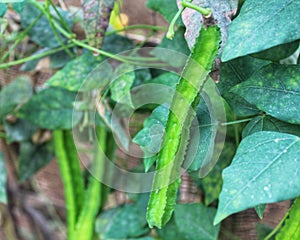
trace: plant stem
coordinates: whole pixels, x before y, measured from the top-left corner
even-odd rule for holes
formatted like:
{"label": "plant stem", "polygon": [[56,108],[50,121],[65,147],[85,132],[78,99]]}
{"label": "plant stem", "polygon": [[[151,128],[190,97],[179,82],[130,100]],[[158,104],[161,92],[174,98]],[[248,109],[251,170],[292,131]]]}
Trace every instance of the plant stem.
{"label": "plant stem", "polygon": [[[4,69],[12,66],[17,65],[33,60],[48,56],[50,55],[61,51],[65,49],[62,47],[58,47],[60,48],[52,49],[51,50],[38,54],[34,55],[24,58],[14,61],[13,61],[6,63],[0,64],[0,69]],[[74,44],[68,44],[67,47],[73,47],[76,45]]]}
{"label": "plant stem", "polygon": [[221,123],[220,125],[223,126],[233,125],[241,123],[248,122],[252,120],[252,118],[246,118],[248,119],[243,119],[230,122]]}
{"label": "plant stem", "polygon": [[205,17],[209,17],[211,14],[211,9],[207,8],[203,8],[191,3],[191,1],[182,1],[181,4],[183,7],[187,7],[195,10],[202,14]]}
{"label": "plant stem", "polygon": [[11,53],[18,45],[26,36],[28,33],[33,27],[42,16],[42,12],[25,30],[21,33],[17,39],[9,49],[2,57],[0,60],[0,62],[4,62]]}
{"label": "plant stem", "polygon": [[284,216],[277,226],[273,229],[273,231],[264,238],[264,240],[268,240],[272,238],[278,231],[281,227],[286,219],[289,215],[289,210]]}
{"label": "plant stem", "polygon": [[123,27],[125,28],[115,30],[108,32],[106,32],[105,36],[111,35],[116,33],[125,31],[135,29],[148,29],[153,31],[157,31],[161,30],[167,32],[167,28],[161,26],[157,26],[142,24],[137,24],[139,25],[134,25]]}
{"label": "plant stem", "polygon": [[63,41],[57,32],[56,27],[54,24],[54,22],[52,16],[50,12],[50,4],[49,0],[46,0],[45,9],[46,7],[46,15],[49,21],[51,29],[56,38],[60,44],[64,49],[67,54],[72,58],[73,58],[73,55],[69,49],[68,49]]}

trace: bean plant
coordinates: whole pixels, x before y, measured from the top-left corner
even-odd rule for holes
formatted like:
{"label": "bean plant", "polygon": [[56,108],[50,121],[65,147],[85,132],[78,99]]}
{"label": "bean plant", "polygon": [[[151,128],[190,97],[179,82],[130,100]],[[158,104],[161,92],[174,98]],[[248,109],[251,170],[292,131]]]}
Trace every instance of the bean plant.
{"label": "bean plant", "polygon": [[[6,239],[55,239],[57,229],[61,230],[63,239],[73,240],[112,239],[172,239],[184,240],[247,239],[225,228],[227,223],[238,224],[233,216],[252,209],[261,220],[257,222],[257,239],[295,240],[300,238],[299,218],[300,214],[300,45],[300,0],[226,0],[222,1],[196,0],[146,0],[146,7],[161,14],[169,27],[142,24],[130,25],[122,21],[122,7],[127,1],[101,0],[83,0],[80,8],[66,6],[62,2],[27,0],[14,1],[0,0],[0,141],[0,215],[7,219],[0,236]],[[26,202],[30,192],[40,193],[36,186],[36,175],[54,159],[58,162],[59,175],[63,185],[65,218],[52,213],[49,220],[36,208]],[[289,205],[276,226],[264,225],[264,213],[269,206],[284,201]],[[191,184],[198,189],[196,201],[182,202],[182,173],[191,180]],[[13,209],[26,216],[35,224],[27,233],[18,223],[17,213]],[[111,198],[118,192],[125,192],[127,201],[113,206]],[[52,73],[41,83],[37,84],[40,65]],[[136,40],[127,32],[145,30],[149,33]],[[150,48],[152,36],[163,35],[158,44]],[[17,77],[10,79],[13,71],[17,71]],[[130,164],[133,159],[137,160],[132,168]],[[52,204],[44,202],[49,210]]]}

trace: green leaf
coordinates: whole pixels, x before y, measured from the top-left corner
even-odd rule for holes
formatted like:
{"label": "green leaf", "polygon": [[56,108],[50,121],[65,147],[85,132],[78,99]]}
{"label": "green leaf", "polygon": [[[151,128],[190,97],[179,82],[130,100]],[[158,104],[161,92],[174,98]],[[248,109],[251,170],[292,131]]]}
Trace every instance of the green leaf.
{"label": "green leaf", "polygon": [[296,239],[299,239],[300,237],[300,228],[299,224],[300,214],[300,200],[299,198],[295,200],[288,214],[289,214],[288,218],[284,221],[285,225],[281,228],[280,232],[276,235],[276,240]]}
{"label": "green leaf", "polygon": [[235,59],[225,63],[222,63],[221,68],[220,77],[220,81],[217,85],[220,92],[230,106],[232,110],[236,115],[241,116],[248,116],[253,115],[258,113],[260,111],[253,105],[248,102],[240,96],[236,94],[228,91],[230,88],[240,83],[245,81],[249,78],[258,70],[271,62],[263,60],[258,59],[248,56],[240,58]]}
{"label": "green leaf", "polygon": [[130,90],[132,85],[133,85],[135,78],[135,73],[132,66],[127,64],[121,64],[115,71],[114,75],[118,77],[110,84],[111,97],[115,102],[130,105],[128,106],[133,106],[131,99],[131,94]]}
{"label": "green leaf", "polygon": [[[162,1],[158,0],[147,0],[146,5],[149,8],[160,13],[168,22],[171,22],[176,13],[177,13],[178,9],[176,2],[177,1],[171,0],[166,0]],[[183,25],[181,18],[175,22],[179,25]]]}
{"label": "green leaf", "polygon": [[273,131],[292,134],[299,136],[300,136],[300,126],[298,125],[286,123],[267,115],[261,115],[263,116],[258,116],[254,118],[247,124],[243,130],[242,135],[243,139],[244,138],[256,132],[265,131]]}
{"label": "green leaf", "polygon": [[2,203],[6,204],[7,202],[6,184],[7,179],[7,175],[5,163],[4,157],[2,152],[0,150],[0,203]]}
{"label": "green leaf", "polygon": [[5,3],[1,3],[0,1],[0,17],[3,17],[7,10],[7,5]]}
{"label": "green leaf", "polygon": [[95,225],[96,232],[100,238],[104,240],[115,239],[121,239],[136,238],[146,234],[151,230],[148,228],[145,216],[145,209],[141,209],[135,204],[127,204],[119,207],[107,210],[101,213],[97,219]]}
{"label": "green leaf", "polygon": [[112,73],[112,69],[111,65],[107,62],[101,63],[101,59],[98,59],[92,55],[92,53],[88,52],[69,62],[64,68],[59,71],[46,82],[47,86],[58,87],[63,88],[70,91],[88,91],[98,87],[106,85],[110,79]]}
{"label": "green leaf", "polygon": [[202,205],[203,204],[196,203],[192,204],[178,204],[175,206],[174,215],[171,221],[162,229],[157,231],[160,237],[165,240],[172,240],[176,239],[185,240],[209,240],[218,239],[218,235],[220,226],[213,226],[213,219],[215,215],[216,211],[214,208],[209,208]]}
{"label": "green leaf", "polygon": [[26,76],[20,76],[15,79],[12,83],[6,86],[1,90],[0,95],[0,122],[2,122],[6,115],[12,112],[17,106],[22,104],[28,100],[31,97],[32,93],[32,87],[30,79]]}
{"label": "green leaf", "polygon": [[275,0],[265,1],[247,0],[243,5],[238,17],[233,20],[230,26],[228,40],[223,52],[222,61],[228,61],[235,58],[262,51],[281,44],[292,42],[300,38],[300,31],[298,26],[300,25],[300,18],[294,17],[298,15],[300,7],[300,2],[297,0]]}
{"label": "green leaf", "polygon": [[164,131],[168,116],[169,110],[167,106],[161,105],[152,111],[152,113],[146,120],[145,118],[143,129],[137,133],[132,141],[140,146],[144,153],[144,164],[146,173],[150,169],[155,162],[157,157],[156,155],[160,150],[164,134]]}
{"label": "green leaf", "polygon": [[261,204],[257,206],[256,205],[255,210],[260,219],[263,219],[264,212],[266,205],[265,204]]}
{"label": "green leaf", "polygon": [[48,143],[41,145],[35,145],[30,142],[22,142],[21,145],[20,149],[19,166],[19,181],[22,182],[26,180],[36,173],[39,170],[43,167],[47,165],[54,157],[54,153],[52,147],[52,145]]}
{"label": "green leaf", "polygon": [[[155,56],[161,60],[170,64],[171,66],[178,67],[184,66],[185,63],[190,52],[184,37],[185,28],[183,27],[182,27],[177,30],[173,39],[171,40],[164,37],[161,43],[152,51],[151,50],[151,54]],[[172,50],[167,52],[169,54],[166,54],[166,51],[163,51],[162,48]],[[182,56],[177,53],[182,53],[183,55]]]}
{"label": "green leaf", "polygon": [[129,38],[119,35],[115,34],[113,35],[105,36],[102,48],[102,50],[115,54],[117,54],[121,53],[125,51],[132,50],[135,46],[135,44]]}
{"label": "green leaf", "polygon": [[223,185],[219,200],[218,211],[214,223],[218,223],[231,214],[262,204],[276,202],[294,198],[300,195],[300,185],[298,184],[300,180],[299,170],[300,158],[299,160],[300,150],[300,138],[293,135],[274,132],[269,132],[265,131],[252,134],[244,139],[240,144],[231,165],[223,171]]}
{"label": "green leaf", "polygon": [[[205,102],[203,98],[202,97],[196,109],[196,116],[198,121],[200,133],[200,139],[198,139],[199,136],[197,131],[190,130],[190,134],[191,136],[189,142],[189,146],[193,146],[198,143],[198,145],[195,157],[191,164],[188,166],[188,170],[191,171],[198,171],[202,166],[205,160],[215,138],[217,125],[212,125],[212,120],[210,114],[209,109]],[[189,154],[190,147],[188,147],[186,155],[188,156]],[[193,149],[192,152],[194,151]],[[188,158],[190,157],[185,157]]]}
{"label": "green leaf", "polygon": [[17,116],[30,122],[42,128],[49,129],[70,129],[77,124],[78,124],[82,116],[82,112],[78,111],[72,107],[76,97],[76,93],[70,92],[63,89],[57,88],[49,88],[39,92],[35,95],[25,104],[22,107],[17,113]]}
{"label": "green leaf", "polygon": [[276,62],[280,60],[284,59],[290,56],[298,49],[299,45],[299,40],[293,42],[284,44],[277,46],[271,48],[258,53],[252,54],[252,56],[258,58],[262,59],[269,60]]}
{"label": "green leaf", "polygon": [[[41,46],[50,48],[54,48],[60,46],[59,42],[52,31],[50,24],[46,17],[47,16],[42,16],[28,33],[28,35],[32,41]],[[40,14],[40,12],[32,3],[28,2],[25,6],[21,14],[21,24],[24,29],[28,27]],[[66,22],[69,27],[71,28],[73,24],[73,18],[71,14],[59,8],[57,8],[59,12]],[[54,17],[58,17],[53,8],[50,7],[51,13]],[[67,39],[58,33],[63,41],[67,42]],[[63,27],[59,22],[56,23]]]}
{"label": "green leaf", "polygon": [[250,103],[255,105],[257,108],[278,119],[291,123],[300,123],[300,104],[299,106],[300,98],[300,65],[285,65],[271,64],[262,68],[254,74],[246,81],[232,88],[231,92],[239,95],[245,99]]}
{"label": "green leaf", "polygon": [[20,0],[22,1],[17,1],[12,3],[13,9],[19,14],[21,14],[23,10],[25,5],[27,4],[27,0]]}
{"label": "green leaf", "polygon": [[168,73],[164,73],[155,78],[151,79],[152,80],[147,81],[147,83],[154,84],[160,84],[168,86],[174,89],[176,88],[176,84],[177,84],[179,80],[179,76],[177,74],[170,72],[166,72]]}
{"label": "green leaf", "polygon": [[30,139],[33,134],[38,130],[38,127],[24,120],[20,119],[17,120],[17,121],[13,123],[9,123],[6,121],[4,121],[4,127],[6,135],[6,139],[8,143],[25,141]]}
{"label": "green leaf", "polygon": [[140,86],[138,85],[144,84],[151,80],[152,78],[152,74],[151,76],[150,69],[148,68],[144,68],[146,69],[136,69],[135,72],[135,78],[134,82],[133,87]]}
{"label": "green leaf", "polygon": [[205,205],[208,205],[217,200],[221,191],[223,181],[222,180],[222,171],[230,164],[235,153],[236,148],[234,144],[229,142],[226,142],[222,152],[219,159],[217,163],[208,175],[202,179],[201,180],[201,185],[204,192],[205,200]]}

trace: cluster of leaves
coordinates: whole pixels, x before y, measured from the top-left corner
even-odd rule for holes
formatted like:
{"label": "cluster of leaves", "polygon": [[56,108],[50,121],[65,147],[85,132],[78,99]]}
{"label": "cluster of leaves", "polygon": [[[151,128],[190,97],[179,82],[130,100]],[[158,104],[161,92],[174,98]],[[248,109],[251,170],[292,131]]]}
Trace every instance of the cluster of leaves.
{"label": "cluster of leaves", "polygon": [[[204,204],[177,204],[171,221],[163,229],[156,232],[161,239],[218,239],[221,221],[230,215],[254,207],[262,218],[265,204],[300,197],[299,181],[300,151],[300,100],[299,31],[300,19],[296,17],[300,8],[299,0],[287,2],[283,0],[261,1],[247,0],[230,26],[227,43],[220,56],[222,61],[218,88],[226,106],[227,120],[249,122],[229,127],[225,147],[217,164],[205,178],[198,179],[197,174],[215,137],[215,127],[209,124],[213,121],[203,98],[196,110],[201,133],[195,161],[190,164],[188,171],[205,196]],[[105,58],[101,56],[95,58],[90,51],[84,51],[80,56],[78,47],[71,47],[71,56],[62,51],[49,55],[50,67],[57,70],[42,89],[33,89],[30,79],[23,75],[0,90],[0,123],[5,131],[5,137],[8,143],[20,142],[19,169],[19,180],[23,181],[29,178],[53,158],[52,144],[48,141],[37,145],[33,143],[33,135],[42,130],[70,129],[84,121],[88,107],[86,103],[77,102],[76,96],[104,86],[113,74],[118,74],[126,64],[121,64],[117,68],[107,63],[97,74],[96,80],[90,74]],[[153,240],[145,218],[148,195],[141,194],[132,204],[128,204],[104,211],[99,216],[96,222],[96,231],[101,239],[138,239]],[[171,73],[143,69],[130,71],[116,79],[110,87],[107,99],[112,105],[117,102],[126,104],[131,103],[130,89],[142,83],[158,83],[174,88],[178,80],[178,76]],[[144,167],[147,172],[156,162],[155,154],[161,147],[166,120],[169,112],[167,105],[147,108],[151,114],[145,121],[143,127],[134,138],[134,142],[142,147],[145,153]],[[37,8],[29,2],[24,1],[20,3],[14,3],[13,8],[21,15],[21,24],[24,29],[30,26],[31,22],[38,20],[28,33],[28,37],[38,46],[34,54],[39,54],[58,47],[61,43],[56,38],[46,17],[41,17]],[[172,41],[164,38],[158,47],[166,48],[188,54],[189,48],[185,38],[191,47],[193,35],[183,35],[186,29],[188,33],[200,24],[197,15],[193,15],[185,28],[182,19],[177,22],[178,28],[175,37]],[[135,44],[128,38],[116,34],[105,37],[102,49],[113,54],[134,48]],[[178,10],[175,1],[147,0],[147,6],[160,13],[170,22]],[[282,239],[296,227],[292,224],[299,214],[299,200],[291,208],[290,217],[286,225],[278,235],[278,239]],[[6,174],[3,156],[0,151],[0,202],[7,202],[5,187],[6,181]],[[59,14],[71,29],[76,20],[67,12],[59,9]],[[21,71],[33,71],[41,58],[22,64]],[[166,59],[157,48],[151,53],[159,59],[174,64],[173,59]],[[0,16],[4,15],[7,5],[0,3]],[[11,114],[18,118],[13,123],[7,119]],[[216,9],[211,0],[205,5]],[[67,39],[60,35],[63,43],[67,44]],[[89,79],[88,83],[82,87],[83,81]],[[54,17],[58,13],[52,9]]]}

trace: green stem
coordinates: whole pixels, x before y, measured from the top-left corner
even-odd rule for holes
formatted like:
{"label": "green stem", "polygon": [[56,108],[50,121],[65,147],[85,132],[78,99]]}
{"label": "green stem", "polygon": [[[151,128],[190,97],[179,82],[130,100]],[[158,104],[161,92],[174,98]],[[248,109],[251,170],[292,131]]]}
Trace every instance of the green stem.
{"label": "green stem", "polygon": [[20,34],[18,38],[9,49],[2,57],[0,60],[0,62],[4,62],[11,53],[18,45],[26,36],[28,33],[33,27],[42,16],[42,14],[40,14],[24,31]]}
{"label": "green stem", "polygon": [[69,58],[73,58],[73,56],[72,52],[68,49],[58,33],[54,24],[54,22],[52,16],[50,12],[50,2],[51,1],[47,0],[46,1],[45,7],[47,15],[46,13],[46,15],[50,24],[50,27],[53,33],[60,44],[64,49],[64,51],[71,57]]}
{"label": "green stem", "polygon": [[[174,39],[173,38],[175,34],[174,27],[176,23],[177,19],[178,20],[182,13],[185,9],[187,7],[182,6],[175,15],[172,20],[169,26],[169,27],[168,31],[166,35],[166,38],[170,39]],[[189,0],[187,1],[192,2],[192,0]]]}
{"label": "green stem", "polygon": [[55,12],[58,16],[59,17],[59,21],[64,28],[68,30],[69,33],[72,33],[72,31],[68,25],[65,20],[57,9],[57,8],[53,2],[54,1],[50,0],[49,1]]}
{"label": "green stem", "polygon": [[[93,236],[94,230],[94,225],[95,219],[97,215],[101,205],[102,193],[101,195],[102,189],[102,183],[96,178],[91,174],[89,178],[89,184],[84,204],[77,223],[76,226],[76,235],[77,239],[84,240],[91,240]],[[106,147],[106,141],[107,133],[105,127],[97,127],[96,131],[99,141],[96,141],[96,145],[100,145],[95,147],[95,157],[93,163],[93,172],[101,175],[105,172],[103,170]]]}
{"label": "green stem", "polygon": [[74,190],[72,180],[72,173],[69,164],[68,157],[65,151],[65,148],[63,132],[62,130],[54,130],[53,133],[54,144],[55,152],[57,157],[58,165],[60,170],[62,181],[64,186],[65,200],[65,204],[67,212],[67,224],[68,236],[68,240],[72,240],[75,239],[74,230],[75,230],[76,216],[76,205],[74,196]]}
{"label": "green stem", "polygon": [[230,122],[221,123],[220,125],[222,126],[226,126],[238,124],[251,121],[252,119],[253,118],[248,118],[246,119],[238,120]]}
{"label": "green stem", "polygon": [[136,24],[138,25],[134,25],[123,27],[125,28],[115,30],[108,32],[106,32],[105,36],[111,35],[116,33],[125,31],[135,29],[148,29],[153,31],[157,31],[161,30],[167,32],[167,28],[161,26],[157,26],[142,24]]}
{"label": "green stem", "polygon": [[273,231],[264,238],[264,240],[268,240],[272,238],[279,230],[282,226],[285,221],[289,215],[289,210],[284,216],[277,226],[273,229]]}
{"label": "green stem", "polygon": [[[29,61],[37,59],[48,56],[50,55],[61,51],[65,49],[62,47],[58,47],[60,48],[52,49],[51,50],[38,54],[34,55],[24,58],[14,61],[13,61],[6,63],[0,64],[0,69],[4,69],[12,66],[22,64]],[[68,44],[67,47],[73,47],[76,45],[72,43],[73,44]]]}
{"label": "green stem", "polygon": [[203,8],[191,3],[192,2],[182,1],[181,4],[183,7],[193,9],[197,11],[203,15],[205,17],[210,17],[211,13],[211,9],[207,8]]}

